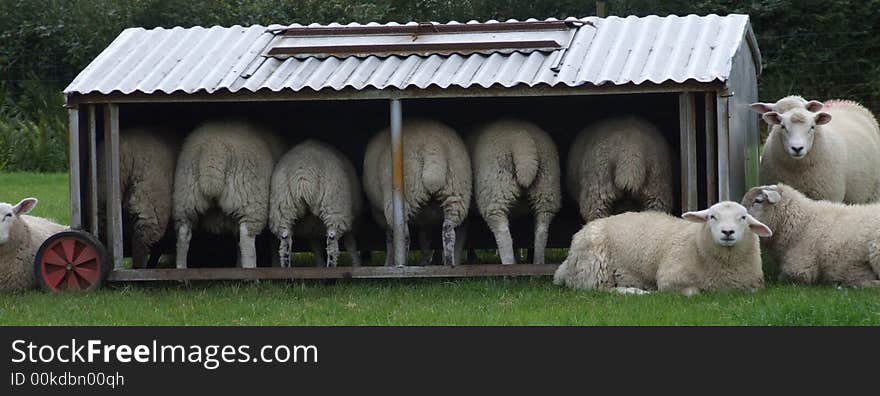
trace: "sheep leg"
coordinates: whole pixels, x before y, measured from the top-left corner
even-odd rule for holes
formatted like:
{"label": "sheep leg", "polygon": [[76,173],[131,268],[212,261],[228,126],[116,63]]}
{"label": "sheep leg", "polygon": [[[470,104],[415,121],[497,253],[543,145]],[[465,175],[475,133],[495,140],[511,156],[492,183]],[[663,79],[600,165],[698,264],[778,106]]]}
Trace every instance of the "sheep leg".
{"label": "sheep leg", "polygon": [[393,258],[392,260],[393,252],[393,233],[390,228],[386,230],[386,251],[385,266],[393,266]]}
{"label": "sheep leg", "polygon": [[320,244],[316,238],[310,238],[309,241],[310,249],[312,250],[313,256],[314,265],[317,267],[321,267],[326,264],[322,250]]}
{"label": "sheep leg", "polygon": [[247,227],[247,225],[242,223],[239,227],[239,241],[241,268],[256,268],[256,256],[255,235],[251,235]]}
{"label": "sheep leg", "polygon": [[537,213],[535,220],[534,256],[532,260],[534,264],[545,264],[545,250],[546,248],[550,224],[554,216],[554,213]]}
{"label": "sheep leg", "polygon": [[455,265],[455,243],[456,239],[455,226],[449,215],[445,215],[442,227],[443,258],[443,265],[451,266]]}
{"label": "sheep leg", "polygon": [[283,228],[280,233],[279,239],[280,243],[279,250],[279,260],[281,268],[289,268],[291,265],[290,259],[290,255],[292,250],[292,237],[291,233],[288,228]]}
{"label": "sheep leg", "polygon": [[178,240],[177,242],[176,265],[177,269],[183,269],[187,268],[187,255],[192,235],[192,231],[190,225],[186,223],[179,223],[177,231]]}
{"label": "sheep leg", "polygon": [[494,215],[487,218],[486,220],[495,237],[502,264],[515,264],[515,259],[514,255],[512,238],[510,234],[508,219],[505,215]]}
{"label": "sheep leg", "polygon": [[421,254],[419,265],[424,266],[430,265],[432,260],[433,255],[433,251],[431,249],[431,245],[430,234],[426,227],[420,227],[418,233],[419,243]]}
{"label": "sheep leg", "polygon": [[329,267],[336,267],[338,262],[339,250],[339,246],[336,229],[327,229],[326,242],[327,259],[326,266]]}
{"label": "sheep leg", "polygon": [[455,229],[456,234],[455,245],[455,254],[454,265],[458,265],[466,261],[466,257],[464,255],[464,248],[467,232],[467,225],[464,223]]}
{"label": "sheep leg", "polygon": [[356,240],[352,232],[347,232],[343,237],[343,241],[345,245],[345,248],[351,257],[353,267],[358,267],[362,265],[361,257],[357,249],[356,244]]}
{"label": "sheep leg", "polygon": [[138,232],[134,232],[132,236],[131,244],[132,248],[132,268],[147,268],[147,257],[149,253],[149,249],[144,242],[143,238],[141,238]]}

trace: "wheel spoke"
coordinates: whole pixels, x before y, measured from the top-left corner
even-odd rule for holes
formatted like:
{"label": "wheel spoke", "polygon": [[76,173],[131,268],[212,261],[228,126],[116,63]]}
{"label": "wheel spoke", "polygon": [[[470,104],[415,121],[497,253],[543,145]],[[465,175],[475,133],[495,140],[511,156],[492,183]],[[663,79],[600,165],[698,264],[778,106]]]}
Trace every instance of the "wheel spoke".
{"label": "wheel spoke", "polygon": [[45,273],[45,278],[46,284],[52,288],[58,288],[62,282],[63,279],[66,272],[65,270],[59,269],[52,271],[48,271],[47,267]]}
{"label": "wheel spoke", "polygon": [[83,264],[97,259],[95,252],[91,249],[85,248],[73,262],[74,266],[79,266]]}
{"label": "wheel spoke", "polygon": [[65,267],[67,264],[63,257],[59,256],[57,252],[53,249],[46,249],[44,253],[43,260],[44,263],[49,265]]}
{"label": "wheel spoke", "polygon": [[96,269],[90,268],[86,266],[77,266],[74,270],[78,276],[90,284],[93,284],[97,278],[98,272]]}
{"label": "wheel spoke", "polygon": [[64,257],[68,263],[72,263],[74,259],[75,240],[69,239],[61,239],[60,244],[64,253]]}
{"label": "wheel spoke", "polygon": [[79,284],[77,280],[77,276],[72,272],[68,272],[67,277],[67,289],[70,290],[78,290],[80,289]]}

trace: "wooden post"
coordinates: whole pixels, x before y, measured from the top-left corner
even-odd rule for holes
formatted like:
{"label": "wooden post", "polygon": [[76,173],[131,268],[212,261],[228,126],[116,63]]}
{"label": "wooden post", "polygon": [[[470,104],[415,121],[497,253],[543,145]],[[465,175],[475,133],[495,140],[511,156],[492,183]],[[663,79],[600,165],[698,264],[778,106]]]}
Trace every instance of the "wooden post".
{"label": "wooden post", "polygon": [[404,191],[402,125],[402,107],[399,99],[392,99],[390,105],[390,113],[392,157],[391,161],[392,171],[392,200],[393,222],[392,226],[393,238],[393,264],[402,268],[406,263],[407,240],[406,235],[406,222],[403,204],[404,200]]}
{"label": "wooden post", "polygon": [[717,160],[718,184],[718,201],[730,200],[729,168],[729,123],[728,98],[724,92],[716,92],[717,136],[717,150],[718,156]]}
{"label": "wooden post", "polygon": [[681,197],[682,201],[681,205],[682,211],[693,211],[698,209],[697,157],[696,154],[696,129],[695,98],[693,93],[679,93],[680,144],[681,176]]}
{"label": "wooden post", "polygon": [[107,204],[106,212],[107,220],[107,247],[115,269],[123,269],[123,246],[121,200],[119,165],[119,109],[118,104],[110,103],[105,105],[104,112],[104,140],[106,148],[104,165],[106,177],[106,189],[105,193]]}
{"label": "wooden post", "polygon": [[706,150],[706,174],[707,206],[710,206],[718,202],[717,178],[716,169],[717,160],[716,141],[717,137],[716,126],[716,119],[715,92],[707,92],[704,96],[704,110],[705,128]]}
{"label": "wooden post", "polygon": [[82,229],[81,181],[80,164],[80,133],[79,112],[79,108],[68,109],[69,127],[69,181],[70,217],[69,222],[72,229]]}
{"label": "wooden post", "polygon": [[97,239],[100,235],[98,215],[99,208],[98,201],[97,155],[96,141],[97,139],[96,105],[92,104],[88,106],[88,120],[89,128],[88,132],[89,152],[89,189],[90,227],[90,231]]}

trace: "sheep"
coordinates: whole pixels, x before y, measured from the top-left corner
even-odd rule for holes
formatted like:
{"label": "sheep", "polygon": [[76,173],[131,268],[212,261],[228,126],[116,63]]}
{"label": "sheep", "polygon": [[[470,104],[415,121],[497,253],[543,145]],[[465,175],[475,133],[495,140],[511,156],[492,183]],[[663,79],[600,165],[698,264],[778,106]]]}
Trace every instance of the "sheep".
{"label": "sheep", "polygon": [[266,227],[268,221],[270,182],[274,166],[283,151],[284,145],[281,139],[269,131],[249,124],[242,120],[218,120],[205,122],[195,129],[184,141],[177,163],[174,183],[173,200],[174,204],[173,217],[178,235],[176,264],[178,268],[186,268],[189,245],[195,227],[214,234],[229,233],[237,234],[239,239],[239,260],[242,268],[256,268],[255,236]]}
{"label": "sheep", "polygon": [[768,227],[747,213],[746,208],[735,202],[725,201],[701,211],[684,213],[681,220],[660,212],[631,212],[596,220],[586,224],[573,238],[568,256],[554,274],[554,283],[580,289],[598,289],[629,293],[643,294],[652,289],[663,291],[677,291],[689,296],[704,291],[739,290],[751,291],[763,287],[763,275],[758,236],[768,237],[773,234]]}
{"label": "sheep", "polygon": [[880,204],[852,205],[834,202],[813,200],[791,186],[781,183],[751,188],[743,198],[742,204],[747,207],[750,214],[774,229],[775,233],[771,238],[765,240],[764,244],[779,267],[781,280],[807,284],[832,283],[855,287],[880,286],[880,208]]}
{"label": "sheep", "polygon": [[880,168],[880,127],[871,112],[857,103],[843,100],[833,100],[823,103],[809,101],[802,107],[793,107],[784,112],[774,111],[764,112],[762,117],[772,128],[764,147],[760,163],[760,184],[787,183],[810,198],[849,203],[871,203],[880,200],[880,173],[875,171]]}
{"label": "sheep", "polygon": [[[171,132],[156,127],[139,127],[120,130],[119,157],[119,174],[123,209],[129,214],[125,220],[132,223],[132,264],[134,268],[146,268],[148,254],[160,239],[166,234],[171,219],[173,182],[179,142]],[[104,199],[106,195],[105,174],[99,171],[98,178],[99,198],[100,208],[104,208]],[[104,169],[104,155],[98,155],[98,169]],[[151,266],[157,263],[159,255],[154,254],[150,261]],[[98,153],[104,153],[103,141],[98,147]],[[102,216],[101,221],[107,220]]]}
{"label": "sheep", "polygon": [[672,189],[671,149],[661,133],[647,121],[634,117],[627,117],[619,120],[605,120],[587,127],[577,135],[569,150],[567,174],[567,186],[571,197],[578,203],[583,220],[587,222],[613,214],[615,205],[630,200],[636,200],[635,205],[638,209],[668,212],[672,209],[673,196]]}
{"label": "sheep", "polygon": [[26,215],[37,205],[38,200],[34,198],[25,198],[14,206],[7,203],[0,203],[0,292],[6,292],[21,291],[34,288],[36,284],[34,269],[35,254],[42,244],[51,236],[66,229],[66,227],[56,224],[49,220]]}
{"label": "sheep", "polygon": [[[462,224],[470,208],[472,189],[471,163],[464,143],[453,129],[437,121],[418,119],[404,120],[402,127],[404,180],[404,210],[405,220],[425,227],[442,222],[443,260],[444,265],[454,265],[458,263],[464,237]],[[367,145],[364,161],[363,184],[374,215],[379,223],[386,229],[386,244],[390,253],[391,239],[390,226],[393,222],[392,206],[391,156],[390,131],[385,129],[374,136]],[[407,247],[409,238],[407,229],[405,236]]]}
{"label": "sheep", "polygon": [[[337,238],[342,236],[355,266],[361,265],[352,230],[363,204],[358,180],[354,166],[342,153],[327,144],[310,139],[297,145],[284,155],[276,166],[271,179],[269,222],[270,230],[281,240],[279,254],[282,267],[289,267],[293,235],[308,236],[313,246],[319,246],[316,237],[326,236],[327,266],[336,266],[339,250]],[[315,253],[316,261],[321,260],[320,248]]]}
{"label": "sheep", "polygon": [[494,234],[501,258],[502,264],[515,264],[514,253],[507,216],[520,214],[517,209],[525,211],[530,207],[535,217],[534,264],[543,264],[545,250],[550,223],[561,206],[560,167],[556,146],[548,134],[534,124],[520,120],[507,119],[495,121],[481,128],[469,137],[467,143],[473,167],[474,193],[478,211]]}

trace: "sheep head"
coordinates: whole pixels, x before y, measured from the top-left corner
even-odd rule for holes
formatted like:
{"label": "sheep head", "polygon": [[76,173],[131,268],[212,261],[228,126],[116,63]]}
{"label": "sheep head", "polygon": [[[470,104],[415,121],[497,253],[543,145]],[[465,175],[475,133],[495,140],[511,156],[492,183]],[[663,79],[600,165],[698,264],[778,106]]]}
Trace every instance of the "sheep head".
{"label": "sheep head", "polygon": [[7,203],[0,203],[0,245],[5,244],[10,239],[10,235],[13,227],[16,222],[23,215],[31,211],[37,205],[37,199],[33,198],[25,198],[15,205],[14,206]]}
{"label": "sheep head", "polygon": [[824,112],[813,112],[805,108],[796,108],[783,113],[772,111],[764,113],[762,117],[768,124],[779,127],[774,128],[773,134],[779,135],[780,142],[785,151],[794,159],[799,159],[803,158],[808,154],[812,147],[816,130],[818,126],[826,124],[831,121],[831,114]]}
{"label": "sheep head", "polygon": [[752,188],[743,196],[742,205],[748,208],[748,212],[753,216],[764,221],[768,221],[776,204],[782,200],[782,192],[778,185],[766,185]]}
{"label": "sheep head", "polygon": [[747,230],[763,237],[768,237],[772,235],[770,228],[750,215],[745,207],[735,202],[725,201],[716,204],[706,210],[685,213],[681,216],[688,221],[699,223],[706,223],[715,244],[726,247],[732,247],[740,241]]}

